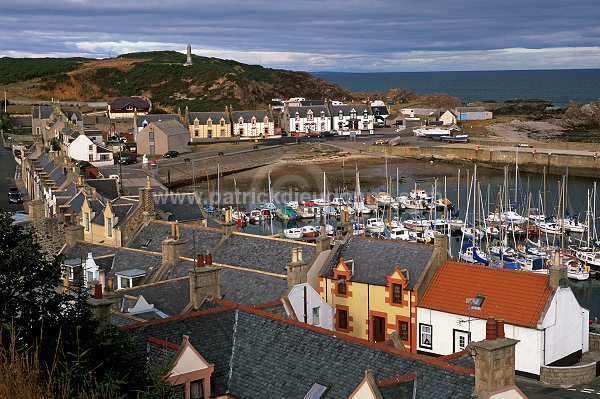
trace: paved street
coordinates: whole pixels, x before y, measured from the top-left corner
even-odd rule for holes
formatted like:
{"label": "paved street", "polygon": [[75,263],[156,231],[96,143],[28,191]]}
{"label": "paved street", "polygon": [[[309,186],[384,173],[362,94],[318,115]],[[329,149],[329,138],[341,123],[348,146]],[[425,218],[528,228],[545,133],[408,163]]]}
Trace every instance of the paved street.
{"label": "paved street", "polygon": [[[15,180],[14,182],[16,166],[17,165],[11,152],[3,147],[0,147],[0,208],[5,209],[9,209],[15,211],[23,210],[24,208],[23,204],[8,204],[8,188],[15,185]],[[25,193],[21,192],[24,200],[26,199]]]}
{"label": "paved street", "polygon": [[600,380],[598,379],[591,383],[572,388],[565,389],[544,387],[539,382],[519,377],[517,377],[517,385],[529,399],[560,398],[581,398],[600,397]]}

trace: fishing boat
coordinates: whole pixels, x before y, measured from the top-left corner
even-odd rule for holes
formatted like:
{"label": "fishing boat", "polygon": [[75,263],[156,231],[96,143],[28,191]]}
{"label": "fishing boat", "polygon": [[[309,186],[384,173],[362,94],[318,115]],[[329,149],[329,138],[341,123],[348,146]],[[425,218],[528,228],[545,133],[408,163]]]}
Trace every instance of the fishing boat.
{"label": "fishing boat", "polygon": [[454,129],[434,128],[420,128],[412,130],[416,137],[422,137],[426,138],[435,139],[435,138],[439,139],[445,136],[452,136]]}
{"label": "fishing boat", "polygon": [[385,226],[385,225],[382,219],[378,218],[369,218],[367,220],[365,228],[367,232],[372,233],[376,233],[380,234],[384,232]]}
{"label": "fishing boat", "polygon": [[294,227],[296,228],[292,228],[284,229],[283,232],[284,237],[290,239],[301,239],[303,236],[303,232],[302,228]]}
{"label": "fishing boat", "polygon": [[524,258],[521,258],[516,261],[516,263],[520,264],[523,269],[534,272],[539,273],[548,273],[549,261],[546,257],[532,255],[528,255]]}
{"label": "fishing boat", "polygon": [[309,225],[305,226],[304,225],[301,229],[304,238],[305,237],[317,237],[319,234],[319,228],[315,226]]}
{"label": "fishing boat", "polygon": [[336,206],[343,206],[347,205],[347,203],[344,199],[340,197],[335,197],[337,198],[333,198],[331,202],[331,205]]}
{"label": "fishing boat", "polygon": [[452,142],[459,143],[468,142],[468,136],[467,134],[463,134],[461,135],[457,135],[441,136],[441,140],[445,142]]}

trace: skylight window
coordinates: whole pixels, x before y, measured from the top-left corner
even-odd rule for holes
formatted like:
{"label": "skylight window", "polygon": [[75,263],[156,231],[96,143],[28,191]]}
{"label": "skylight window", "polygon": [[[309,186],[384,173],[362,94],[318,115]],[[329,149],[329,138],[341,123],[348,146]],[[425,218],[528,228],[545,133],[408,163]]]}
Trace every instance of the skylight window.
{"label": "skylight window", "polygon": [[307,393],[304,397],[304,399],[319,399],[323,398],[329,389],[329,386],[324,385],[320,383],[316,382]]}

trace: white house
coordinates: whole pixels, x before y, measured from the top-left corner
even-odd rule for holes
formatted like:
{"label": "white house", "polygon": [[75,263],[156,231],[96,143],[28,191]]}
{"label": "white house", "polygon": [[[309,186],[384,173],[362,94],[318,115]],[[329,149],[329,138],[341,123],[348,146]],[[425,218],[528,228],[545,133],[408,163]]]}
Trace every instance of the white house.
{"label": "white house", "polygon": [[589,311],[580,306],[572,291],[561,278],[567,276],[560,270],[551,270],[551,275],[517,271],[486,266],[471,265],[454,262],[444,262],[436,272],[417,308],[417,352],[423,354],[446,355],[461,351],[471,342],[486,339],[486,318],[491,317],[504,320],[505,337],[520,340],[516,347],[515,357],[517,373],[536,378],[540,375],[542,366],[566,366],[575,364],[580,360],[583,353],[589,351]]}
{"label": "white house", "polygon": [[288,299],[291,305],[297,319],[308,324],[331,330],[333,330],[334,324],[334,312],[332,307],[324,300],[320,296],[314,288],[309,283],[302,283],[292,287],[288,295]]}
{"label": "white house", "polygon": [[331,109],[332,119],[332,124],[333,128],[339,131],[347,131],[345,130],[356,131],[365,134],[373,134],[374,117],[370,107],[363,105],[332,105]]}
{"label": "white house", "polygon": [[87,161],[98,167],[103,166],[109,166],[114,164],[112,151],[93,142],[90,138],[83,134],[78,136],[68,145],[67,150],[69,157],[70,157],[76,160]]}
{"label": "white house", "polygon": [[242,138],[266,138],[273,137],[275,134],[274,119],[268,110],[253,110],[249,111],[232,111],[232,117],[233,135]]}
{"label": "white house", "polygon": [[323,105],[311,106],[288,106],[287,103],[284,112],[284,127],[289,133],[295,135],[326,132],[332,130],[332,124],[330,111],[328,107]]}
{"label": "white house", "polygon": [[65,260],[63,263],[63,269],[71,283],[78,280],[83,282],[83,285],[87,287],[93,281],[100,281],[100,276],[99,267],[94,260],[90,251],[85,259],[78,258]]}
{"label": "white house", "polygon": [[440,116],[439,120],[442,121],[443,125],[446,126],[452,125],[457,123],[457,118],[455,114],[451,111],[447,110]]}

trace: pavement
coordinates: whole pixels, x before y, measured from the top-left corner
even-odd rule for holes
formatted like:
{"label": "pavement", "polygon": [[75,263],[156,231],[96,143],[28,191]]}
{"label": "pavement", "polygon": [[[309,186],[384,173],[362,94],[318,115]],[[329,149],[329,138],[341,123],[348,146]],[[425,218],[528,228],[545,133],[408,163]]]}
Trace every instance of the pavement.
{"label": "pavement", "polygon": [[537,381],[520,377],[516,377],[516,384],[529,399],[539,399],[548,398],[552,399],[557,398],[574,399],[595,397],[600,398],[600,379],[598,378],[590,383],[571,388],[552,388],[546,387]]}

